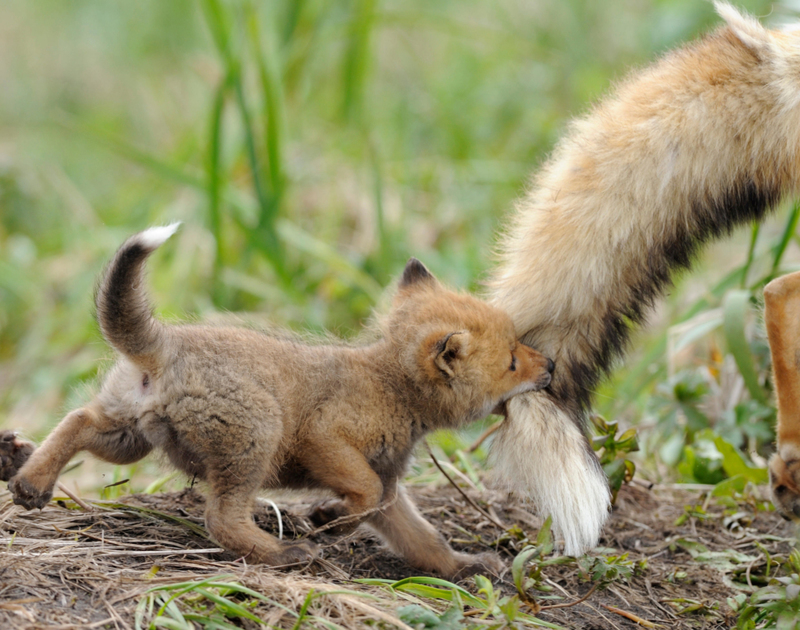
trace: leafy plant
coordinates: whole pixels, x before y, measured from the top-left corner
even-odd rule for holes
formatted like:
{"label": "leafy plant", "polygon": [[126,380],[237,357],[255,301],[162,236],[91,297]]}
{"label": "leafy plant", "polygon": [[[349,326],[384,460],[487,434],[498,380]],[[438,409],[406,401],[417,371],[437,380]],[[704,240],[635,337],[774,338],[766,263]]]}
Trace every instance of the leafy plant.
{"label": "leafy plant", "polygon": [[622,485],[632,480],[636,469],[635,463],[626,457],[626,455],[639,450],[636,428],[630,428],[617,437],[618,423],[606,420],[601,416],[594,414],[591,418],[596,433],[592,441],[592,446],[595,451],[603,450],[599,458],[607,477],[612,495],[613,504]]}
{"label": "leafy plant", "polygon": [[600,586],[604,586],[618,580],[627,581],[645,570],[647,565],[645,560],[635,562],[628,559],[628,553],[617,555],[612,554],[595,556],[584,556],[578,560],[579,566],[585,578]]}
{"label": "leafy plant", "polygon": [[800,550],[794,549],[781,568],[787,574],[782,577],[775,577],[770,585],[755,591],[749,598],[744,593],[728,599],[728,605],[738,614],[737,627],[742,630],[753,630],[757,628],[776,628],[780,630],[797,630],[800,626]]}

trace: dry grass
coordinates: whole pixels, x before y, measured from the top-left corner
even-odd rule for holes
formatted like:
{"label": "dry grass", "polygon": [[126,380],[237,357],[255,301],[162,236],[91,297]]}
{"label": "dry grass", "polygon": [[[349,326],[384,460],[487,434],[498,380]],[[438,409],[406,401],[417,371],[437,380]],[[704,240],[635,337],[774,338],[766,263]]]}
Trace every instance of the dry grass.
{"label": "dry grass", "polygon": [[[352,581],[359,578],[405,578],[417,573],[387,551],[365,531],[341,539],[318,532],[313,538],[323,547],[323,558],[307,566],[270,569],[231,557],[207,539],[202,524],[203,498],[198,492],[188,489],[178,493],[128,496],[121,502],[93,502],[90,513],[60,499],[39,512],[25,512],[0,495],[0,544],[0,626],[20,628],[134,628],[137,606],[152,588],[227,575],[223,581],[248,587],[267,598],[247,609],[270,626],[293,629],[300,621],[312,627],[356,627],[368,621],[382,621],[385,626],[407,627],[397,617],[395,609],[412,601],[442,612],[442,603],[415,594]],[[786,555],[792,545],[793,528],[770,511],[754,510],[755,501],[727,511],[710,503],[705,510],[687,513],[684,506],[703,504],[705,495],[666,488],[651,490],[632,486],[624,488],[603,540],[604,550],[593,555],[611,563],[623,553],[629,554],[620,566],[647,565],[628,579],[610,579],[577,606],[540,611],[538,618],[570,628],[634,628],[642,623],[674,628],[728,628],[736,621],[725,605],[726,598],[763,580],[768,552],[772,559]],[[541,522],[515,501],[500,493],[467,491],[473,501],[513,529],[502,531],[450,487],[417,489],[413,492],[426,515],[460,549],[494,548],[510,563],[528,540],[533,540]],[[587,594],[592,586],[587,561],[544,566],[538,583],[559,600],[542,599],[543,592],[530,591],[540,604],[570,603]],[[306,536],[312,528],[303,516],[310,504],[296,498],[281,501],[286,536]],[[258,525],[277,533],[277,517],[268,505],[257,509]],[[215,605],[194,592],[185,609],[211,615]],[[510,573],[493,579],[497,593],[511,596],[516,592]],[[471,615],[469,605],[462,623],[480,627],[480,614]],[[226,618],[226,623],[255,628],[253,620]],[[707,555],[692,559],[698,544],[708,549]],[[253,598],[229,595],[229,599],[242,603]],[[475,593],[472,579],[461,585]],[[150,620],[159,604],[143,617]]]}

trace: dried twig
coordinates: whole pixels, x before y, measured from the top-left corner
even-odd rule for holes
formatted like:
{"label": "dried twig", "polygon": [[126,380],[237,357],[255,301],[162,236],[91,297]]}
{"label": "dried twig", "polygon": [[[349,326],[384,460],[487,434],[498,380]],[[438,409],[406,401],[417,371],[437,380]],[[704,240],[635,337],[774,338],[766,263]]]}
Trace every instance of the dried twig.
{"label": "dried twig", "polygon": [[540,606],[540,610],[549,610],[561,608],[566,608],[574,606],[581,603],[585,601],[594,593],[598,586],[598,583],[594,583],[588,592],[578,600],[572,602],[549,605],[544,606]]}
{"label": "dried twig", "polygon": [[93,511],[93,507],[86,503],[76,495],[69,490],[63,483],[57,481],[57,487],[69,498],[85,511]]}
{"label": "dried twig", "polygon": [[339,517],[312,530],[308,534],[309,536],[326,531],[340,525],[360,521],[373,514],[381,511],[394,504],[397,500],[399,493],[396,493],[392,499],[383,503],[376,507],[356,514],[352,514]]}
{"label": "dried twig", "polygon": [[486,439],[499,429],[503,421],[504,420],[500,420],[487,428],[477,439],[470,447],[466,449],[466,453],[471,453],[478,449]]}
{"label": "dried twig", "polygon": [[661,627],[660,625],[646,620],[639,617],[633,613],[611,606],[604,604],[599,604],[604,608],[636,623],[647,628],[656,628]]}
{"label": "dried twig", "polygon": [[497,519],[493,517],[486,511],[476,504],[454,481],[445,471],[436,458],[427,442],[425,442],[426,447],[431,458],[434,463],[439,470],[446,478],[449,482],[462,496],[465,500],[492,523],[504,530],[509,528],[505,525]]}

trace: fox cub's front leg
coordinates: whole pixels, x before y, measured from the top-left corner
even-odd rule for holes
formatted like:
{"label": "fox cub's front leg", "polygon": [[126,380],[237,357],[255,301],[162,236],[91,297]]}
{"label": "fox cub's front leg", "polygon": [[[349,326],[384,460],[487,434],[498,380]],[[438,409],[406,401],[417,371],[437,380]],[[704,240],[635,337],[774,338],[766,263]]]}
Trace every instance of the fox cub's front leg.
{"label": "fox cub's front leg", "polygon": [[319,527],[340,519],[340,523],[330,529],[333,534],[345,534],[353,530],[370,515],[371,511],[378,507],[384,494],[383,483],[360,451],[344,441],[333,441],[328,437],[303,447],[303,463],[317,482],[335,492],[341,498],[323,502],[315,506],[309,516],[312,522]]}
{"label": "fox cub's front leg", "polygon": [[769,462],[770,480],[775,506],[784,517],[796,520],[800,518],[800,271],[779,278],[769,283],[764,289],[765,307],[764,316],[772,358],[778,412],[777,421],[777,452]]}
{"label": "fox cub's front leg", "polygon": [[386,507],[370,517],[369,524],[383,536],[391,548],[414,567],[452,579],[462,579],[478,573],[487,573],[498,574],[506,567],[498,556],[490,552],[474,555],[454,551],[441,534],[429,523],[422,516],[403,488],[395,482],[387,490]]}

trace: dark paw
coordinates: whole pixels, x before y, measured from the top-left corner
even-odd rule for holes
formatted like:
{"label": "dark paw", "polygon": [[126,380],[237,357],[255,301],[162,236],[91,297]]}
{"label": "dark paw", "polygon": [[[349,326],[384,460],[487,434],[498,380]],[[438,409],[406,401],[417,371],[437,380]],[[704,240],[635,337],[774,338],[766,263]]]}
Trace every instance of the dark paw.
{"label": "dark paw", "polygon": [[7,481],[14,477],[33,452],[35,448],[33,444],[17,437],[15,431],[4,430],[0,432],[0,480]]}
{"label": "dark paw", "polygon": [[319,548],[313,543],[305,538],[301,540],[283,543],[280,555],[276,564],[280,565],[299,564],[307,564],[319,556]]}
{"label": "dark paw", "polygon": [[487,552],[475,555],[463,554],[458,554],[459,566],[452,579],[457,580],[461,580],[477,574],[492,575],[498,576],[506,569],[505,565],[499,557],[495,553]]}
{"label": "dark paw", "polygon": [[29,481],[23,477],[16,476],[11,479],[8,484],[9,491],[12,493],[14,503],[29,509],[37,508],[41,509],[49,502],[52,497],[52,488],[45,491],[41,491],[36,488]]}
{"label": "dark paw", "polygon": [[800,460],[796,459],[786,461],[778,454],[774,454],[769,462],[769,473],[774,505],[779,514],[787,520],[800,521]]}
{"label": "dark paw", "polygon": [[312,522],[317,528],[333,521],[340,517],[345,516],[347,512],[343,502],[339,500],[332,499],[319,503],[312,507],[309,517]]}
{"label": "dark paw", "polygon": [[327,528],[324,530],[336,535],[340,535],[348,533],[354,530],[360,524],[356,520],[346,521],[349,513],[343,501],[332,499],[320,503],[314,506],[309,514],[309,518],[314,526],[318,528],[328,525],[341,518],[344,521]]}

